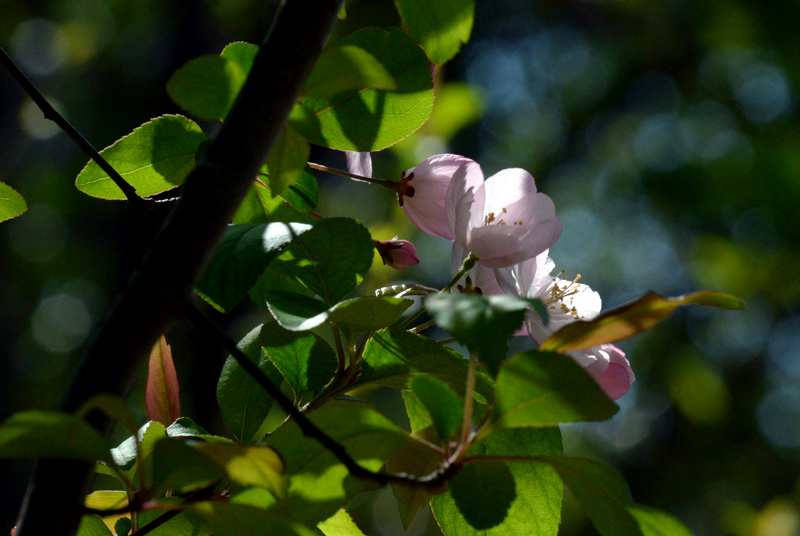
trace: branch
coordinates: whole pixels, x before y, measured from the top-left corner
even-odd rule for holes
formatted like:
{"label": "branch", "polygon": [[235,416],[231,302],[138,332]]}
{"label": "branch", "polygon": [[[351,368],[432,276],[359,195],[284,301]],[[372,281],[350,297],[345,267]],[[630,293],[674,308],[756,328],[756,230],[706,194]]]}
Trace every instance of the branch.
{"label": "branch", "polygon": [[[182,195],[154,240],[138,269],[133,273],[86,351],[61,406],[62,411],[74,412],[86,401],[100,392],[126,396],[157,339],[175,321],[182,317],[191,300],[192,289],[285,124],[292,107],[337,18],[343,0],[294,0],[285,3],[255,60],[251,71],[232,109],[203,159],[189,175]],[[78,526],[84,498],[90,487],[94,466],[84,462],[60,460],[41,460],[35,469],[19,519],[17,536],[74,536]],[[103,435],[109,431],[110,420],[99,414],[91,422]]]}
{"label": "branch", "polygon": [[135,188],[128,183],[70,123],[52,106],[18,67],[4,50],[0,47],[0,62],[30,97],[43,113],[45,118],[54,122],[94,161],[107,173],[113,182],[122,190],[130,204],[136,208],[151,210],[164,206],[156,201],[143,198],[137,194]]}

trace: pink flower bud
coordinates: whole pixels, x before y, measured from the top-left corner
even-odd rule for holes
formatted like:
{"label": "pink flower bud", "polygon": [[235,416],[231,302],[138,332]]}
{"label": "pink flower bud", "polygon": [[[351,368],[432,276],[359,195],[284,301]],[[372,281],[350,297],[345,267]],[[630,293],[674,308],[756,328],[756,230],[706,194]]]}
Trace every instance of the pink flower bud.
{"label": "pink flower bud", "polygon": [[384,264],[399,270],[419,263],[420,262],[416,255],[416,248],[412,243],[406,240],[400,240],[396,237],[391,240],[385,241],[372,240]]}

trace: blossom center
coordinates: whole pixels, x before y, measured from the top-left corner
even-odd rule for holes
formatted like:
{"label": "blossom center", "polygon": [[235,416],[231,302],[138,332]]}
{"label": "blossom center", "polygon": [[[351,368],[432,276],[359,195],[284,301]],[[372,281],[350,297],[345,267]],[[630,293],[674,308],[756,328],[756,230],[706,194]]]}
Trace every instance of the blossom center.
{"label": "blossom center", "polygon": [[[554,282],[548,289],[545,294],[541,299],[549,310],[573,317],[577,320],[585,317],[578,310],[574,303],[575,297],[581,290],[582,285],[576,282],[581,278],[580,274],[572,281],[564,280],[557,276]],[[563,270],[559,276],[564,274]]]}
{"label": "blossom center", "polygon": [[[495,212],[490,212],[485,215],[483,225],[485,227],[492,225],[506,225],[506,222],[503,218],[503,214],[508,214],[507,208],[503,207],[500,214],[496,216]],[[511,222],[513,225],[523,225],[523,220]]]}

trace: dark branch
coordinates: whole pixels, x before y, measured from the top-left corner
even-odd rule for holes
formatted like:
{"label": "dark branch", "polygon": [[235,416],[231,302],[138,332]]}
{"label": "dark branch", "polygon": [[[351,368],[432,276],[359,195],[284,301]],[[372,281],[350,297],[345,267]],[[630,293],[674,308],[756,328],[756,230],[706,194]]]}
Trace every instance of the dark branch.
{"label": "dark branch", "polygon": [[422,476],[404,474],[377,473],[366,469],[348,454],[345,448],[308,419],[306,415],[295,407],[291,400],[282,393],[244,352],[237,347],[235,342],[229,337],[206,315],[198,307],[194,306],[187,310],[187,317],[198,328],[214,336],[239,364],[278,404],[297,424],[304,435],[317,441],[330,452],[347,468],[351,475],[362,480],[374,482],[380,485],[391,483],[412,487],[434,489],[439,487],[459,470],[460,465],[445,462],[432,473]]}
{"label": "dark branch", "polygon": [[52,106],[18,67],[4,50],[0,47],[0,62],[30,97],[43,113],[45,118],[54,122],[94,161],[101,167],[122,191],[131,205],[137,208],[151,210],[163,208],[164,204],[156,204],[138,195],[134,187],[130,185],[68,121]]}
{"label": "dark branch", "polygon": [[[279,135],[310,71],[324,44],[337,17],[342,0],[293,0],[284,4],[270,33],[256,57],[250,73],[232,109],[203,159],[187,178],[183,193],[138,268],[131,277],[87,349],[61,406],[64,411],[74,412],[99,391],[126,397],[154,343],[174,321],[182,317],[191,300],[191,292],[207,262]],[[79,524],[83,500],[89,489],[94,470],[93,464],[60,460],[41,460],[35,468],[19,520],[17,536],[73,536]],[[91,423],[102,433],[107,433],[111,423],[105,416],[97,416]]]}

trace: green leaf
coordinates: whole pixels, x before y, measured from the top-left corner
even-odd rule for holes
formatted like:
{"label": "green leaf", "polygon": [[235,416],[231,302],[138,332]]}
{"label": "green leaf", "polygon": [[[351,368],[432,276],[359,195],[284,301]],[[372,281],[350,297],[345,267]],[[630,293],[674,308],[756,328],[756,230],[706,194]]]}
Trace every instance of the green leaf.
{"label": "green leaf", "polygon": [[302,93],[302,97],[326,99],[349,90],[361,90],[371,88],[387,90],[397,90],[397,85],[393,76],[379,60],[369,52],[356,45],[340,45],[325,49],[319,57],[305,83]]}
{"label": "green leaf", "polygon": [[93,462],[100,460],[108,463],[112,462],[109,446],[103,437],[87,423],[74,415],[53,411],[27,411],[14,414],[0,425],[0,459],[21,459],[34,460],[39,458],[84,460]]}
{"label": "green leaf", "polygon": [[234,42],[227,45],[219,55],[225,58],[232,60],[243,69],[245,73],[249,73],[251,69],[256,56],[259,50],[259,46],[246,42]]}
{"label": "green leaf", "polygon": [[272,534],[286,536],[316,536],[319,534],[310,528],[288,519],[282,514],[272,510],[267,510],[243,504],[225,503],[218,501],[207,501],[191,505],[192,511],[203,517],[215,536],[262,536],[266,534]]}
{"label": "green leaf", "polygon": [[230,109],[246,79],[248,73],[236,62],[220,55],[206,55],[191,60],[175,72],[167,83],[166,89],[172,101],[191,114],[201,119],[210,120],[216,120],[224,118]]}
{"label": "green leaf", "polygon": [[418,376],[411,383],[411,388],[418,398],[424,405],[430,415],[438,437],[445,441],[453,435],[461,426],[463,417],[463,400],[446,384],[430,376]]}
{"label": "green leaf", "polygon": [[224,480],[227,476],[223,468],[214,461],[180,439],[174,438],[167,438],[156,443],[153,453],[153,489],[162,492],[167,490],[190,491]]}
{"label": "green leaf", "polygon": [[317,525],[320,531],[326,536],[365,536],[358,526],[357,526],[348,512],[344,509],[340,509],[331,517]]}
{"label": "green leaf", "polygon": [[276,451],[268,447],[235,445],[205,442],[194,445],[195,449],[214,462],[225,471],[228,481],[244,486],[255,486],[267,489],[277,497],[283,497],[287,490],[289,481],[285,466]]}
{"label": "green leaf", "polygon": [[106,525],[101,518],[95,515],[83,515],[81,520],[76,536],[114,536],[110,529]]}
{"label": "green leaf", "polygon": [[335,305],[330,312],[329,319],[341,325],[361,330],[377,330],[394,324],[413,303],[412,300],[400,298],[377,297],[365,296],[342,302]]}
{"label": "green leaf", "polygon": [[126,517],[121,517],[116,521],[114,528],[114,533],[118,536],[128,536],[129,532],[131,531],[132,525],[131,519]]}
{"label": "green leaf", "polygon": [[317,298],[300,294],[278,291],[266,292],[263,297],[266,301],[267,309],[281,326],[288,330],[295,331],[306,331],[314,328],[322,324],[328,319],[329,311],[327,305]]}
{"label": "green leaf", "polygon": [[166,428],[166,432],[169,437],[213,437],[210,433],[198,425],[188,417],[180,417]]}
{"label": "green leaf", "polygon": [[531,351],[517,355],[502,364],[496,383],[494,422],[506,427],[549,427],[568,422],[605,420],[611,418],[619,409],[580,365],[567,356],[551,352]]}
{"label": "green leaf", "polygon": [[416,433],[433,427],[433,419],[425,406],[416,394],[412,391],[405,391],[404,389],[401,393],[409,420],[412,432]]}
{"label": "green leaf", "polygon": [[11,187],[4,183],[0,182],[0,222],[14,218],[24,213],[27,209],[27,205],[23,197]]}
{"label": "green leaf", "polygon": [[[132,477],[137,468],[136,464],[137,460],[137,440],[133,435],[122,442],[116,447],[111,450],[111,454],[115,463],[122,469],[128,471],[128,476]],[[152,451],[156,443],[167,436],[164,425],[155,421],[150,421],[138,429],[137,433],[140,449],[140,454],[142,459],[148,456]]]}
{"label": "green leaf", "polygon": [[280,195],[290,186],[297,182],[304,171],[310,154],[310,148],[308,142],[289,125],[286,125],[269,153],[266,163],[269,171],[268,182],[270,190],[275,194]]}
{"label": "green leaf", "polygon": [[[273,403],[273,399],[232,357],[228,357],[223,367],[217,387],[217,399],[224,422],[242,443],[251,441],[268,414]],[[259,326],[246,335],[237,345],[275,385],[280,385],[282,378],[280,373],[261,348],[260,332],[263,326]]]}
{"label": "green leaf", "polygon": [[364,28],[337,42],[335,46],[354,46],[364,50],[376,58],[394,79],[398,89],[391,91],[377,89],[351,90],[327,99],[306,98],[291,112],[290,123],[312,143],[340,150],[367,151],[377,151],[394,144],[408,136],[422,126],[431,114],[434,97],[429,62],[422,50],[404,33],[398,29],[386,31],[375,28]]}
{"label": "green leaf", "polygon": [[541,309],[541,302],[537,300],[530,300],[508,295],[491,296],[485,297],[472,294],[439,294],[428,296],[425,300],[425,307],[440,326],[448,331],[477,355],[480,360],[487,365],[492,376],[496,376],[501,362],[507,355],[507,341],[523,323],[525,312],[528,308]]}
{"label": "green leaf", "polygon": [[[177,115],[165,115],[147,122],[99,153],[134,188],[139,196],[148,197],[170,190],[182,184],[196,163],[195,156],[202,143],[208,140],[207,136],[197,124],[185,117]],[[102,199],[123,200],[127,197],[105,172],[94,161],[90,161],[79,174],[76,180],[77,188],[88,195]]]}
{"label": "green leaf", "polygon": [[677,308],[691,304],[695,304],[726,309],[743,309],[745,305],[743,301],[733,295],[711,291],[701,291],[691,294],[669,298],[663,298],[652,292],[633,302],[608,311],[589,321],[578,321],[563,327],[543,343],[540,348],[544,350],[566,352],[618,341],[632,336],[640,332],[651,328],[671,315]]}
{"label": "green leaf", "polygon": [[337,358],[332,348],[319,336],[310,332],[299,333],[286,330],[276,323],[263,325],[259,339],[263,350],[274,365],[281,373],[298,398],[305,391],[316,391],[326,385],[333,376],[337,366]]}
{"label": "green leaf", "polygon": [[[533,536],[556,536],[560,520],[563,486],[557,472],[547,465],[527,462],[505,462],[513,478],[516,494],[508,509],[507,515],[500,524],[484,530],[476,531],[464,517],[450,492],[432,497],[431,504],[434,515],[442,530],[448,536],[506,536],[512,534],[523,534]],[[519,456],[556,455],[561,453],[561,437],[557,428],[545,429],[502,429],[491,434],[473,448],[472,454],[478,456]],[[483,463],[473,462],[466,467]],[[500,492],[494,490],[486,494]]]}
{"label": "green leaf", "polygon": [[[455,352],[425,337],[400,330],[387,330],[376,333],[367,343],[363,356],[363,367],[361,377],[352,387],[360,386],[372,383],[400,389],[407,389],[411,379],[425,373],[429,374],[445,383],[457,392],[462,392],[466,386],[467,368],[467,361]],[[483,375],[477,377],[476,391],[487,400],[493,399],[493,386]]]}
{"label": "green leaf", "polygon": [[[308,524],[316,524],[330,517],[364,487],[364,483],[350,476],[348,470],[325,448],[317,440],[304,436],[295,421],[291,421],[279,428],[268,437],[269,444],[281,454],[292,477],[285,508],[292,518]],[[406,433],[365,403],[339,400],[333,400],[307,416],[348,452],[362,466],[373,471],[379,469],[397,447],[409,440]]]}
{"label": "green leaf", "polygon": [[501,462],[480,462],[466,465],[450,483],[450,493],[465,520],[474,528],[478,530],[485,530],[499,525],[506,517],[511,504],[516,497],[515,483],[513,475],[506,464]]}
{"label": "green leaf", "polygon": [[[179,514],[147,534],[154,536],[208,536],[211,534],[209,529],[203,519],[195,513],[191,511],[184,511]],[[154,520],[165,512],[159,509],[150,509],[139,512],[138,517],[138,523],[140,528]],[[177,503],[181,502],[181,498],[162,498],[159,502],[172,503]]]}
{"label": "green leaf", "polygon": [[263,165],[256,180],[243,201],[233,219],[234,224],[278,222],[295,222],[315,224],[318,219],[304,213],[315,208],[318,198],[316,179],[306,171],[301,174],[298,182],[290,186],[282,192],[281,196],[275,196],[265,183],[269,183],[267,167]]}
{"label": "green leaf", "polygon": [[438,64],[444,63],[452,58],[469,39],[472,30],[475,8],[474,0],[394,0],[404,25],[410,35],[425,51],[432,62]]}
{"label": "green leaf", "polygon": [[[413,441],[400,446],[393,454],[387,464],[387,470],[393,474],[404,473],[420,476],[430,474],[439,467],[444,460],[444,456],[421,441]],[[420,510],[429,504],[431,497],[446,490],[446,484],[435,490],[422,487],[412,487],[399,485],[392,483],[392,490],[398,504],[398,511],[403,526],[406,532]],[[437,438],[431,427],[413,435],[433,444],[437,442]],[[403,396],[413,394],[409,392],[403,392]]]}
{"label": "green leaf", "polygon": [[628,513],[633,516],[636,521],[643,536],[692,536],[692,533],[677,518],[662,511],[636,504],[632,504],[627,506]]}
{"label": "green leaf", "polygon": [[260,225],[234,225],[230,226],[204,271],[197,285],[196,292],[213,306],[222,311],[229,311],[246,295],[249,289],[253,286],[269,264],[292,240],[313,228],[307,224],[277,222]]}
{"label": "green leaf", "polygon": [[299,211],[306,212],[313,210],[317,206],[318,200],[318,184],[314,175],[304,170],[296,181],[281,192],[279,196]]}
{"label": "green leaf", "polygon": [[332,306],[353,290],[370,268],[373,258],[373,245],[371,237],[366,228],[357,221],[347,218],[328,218],[321,221],[311,229],[295,237],[285,252],[272,261],[273,268],[294,278],[319,295],[328,306]]}

